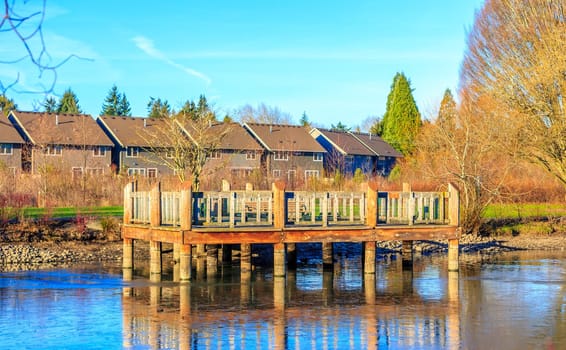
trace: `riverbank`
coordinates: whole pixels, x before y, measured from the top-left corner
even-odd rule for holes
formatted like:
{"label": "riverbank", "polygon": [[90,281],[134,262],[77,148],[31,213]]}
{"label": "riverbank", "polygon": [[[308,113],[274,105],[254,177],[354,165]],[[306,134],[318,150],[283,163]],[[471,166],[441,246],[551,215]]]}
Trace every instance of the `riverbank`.
{"label": "riverbank", "polygon": [[[122,258],[122,243],[119,232],[119,225],[102,225],[98,222],[88,223],[79,223],[72,221],[59,221],[49,223],[37,224],[24,226],[20,225],[5,225],[0,228],[0,271],[34,269],[41,265],[54,266],[80,262],[120,262]],[[529,232],[501,232],[487,236],[478,236],[464,235],[460,241],[460,250],[462,254],[496,254],[516,250],[564,250],[566,246],[566,231],[563,224],[553,233]],[[422,254],[446,253],[447,249],[447,242],[418,241],[414,242],[414,252]],[[388,255],[398,254],[401,250],[401,243],[397,241],[377,243],[377,254]],[[149,250],[146,242],[140,242],[134,246],[136,259],[149,260]]]}

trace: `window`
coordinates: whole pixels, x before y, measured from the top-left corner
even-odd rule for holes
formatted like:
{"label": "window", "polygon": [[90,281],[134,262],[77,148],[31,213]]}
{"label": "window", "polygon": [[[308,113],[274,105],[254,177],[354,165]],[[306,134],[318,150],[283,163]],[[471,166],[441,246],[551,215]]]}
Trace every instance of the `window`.
{"label": "window", "polygon": [[127,147],[127,152],[126,156],[132,158],[140,157],[139,156],[139,147]]}
{"label": "window", "polygon": [[45,147],[44,152],[46,155],[53,156],[61,156],[62,154],[62,146],[58,145],[49,145]]}
{"label": "window", "polygon": [[174,150],[170,149],[169,148],[166,152],[166,158],[171,159],[173,159],[175,155],[175,154]]}
{"label": "window", "polygon": [[11,144],[0,144],[0,155],[9,155],[13,154],[13,145]]}
{"label": "window", "polygon": [[281,161],[288,161],[289,157],[289,152],[285,151],[275,151],[273,157],[274,160]]}
{"label": "window", "polygon": [[319,176],[319,171],[317,170],[306,170],[305,173],[305,179],[314,178],[318,178]]}
{"label": "window", "polygon": [[102,146],[95,146],[93,150],[93,153],[94,157],[102,157],[106,156],[106,147]]}
{"label": "window", "polygon": [[157,176],[157,169],[155,168],[148,168],[147,171],[147,176],[150,178],[156,178]]}
{"label": "window", "polygon": [[313,157],[313,161],[320,162],[324,161],[323,160],[323,154],[321,153],[314,153]]}
{"label": "window", "polygon": [[246,154],[246,160],[256,160],[256,152],[254,151],[247,151]]}
{"label": "window", "polygon": [[287,176],[288,174],[288,181],[292,183],[295,181],[296,175],[296,170],[289,170]]}
{"label": "window", "polygon": [[146,169],[142,168],[129,168],[128,171],[128,175],[131,176],[145,176],[146,172]]}
{"label": "window", "polygon": [[221,157],[221,152],[219,151],[212,151],[209,157],[209,159],[220,159]]}
{"label": "window", "polygon": [[83,168],[81,167],[73,167],[72,170],[72,175],[73,179],[78,179],[82,177],[83,175]]}
{"label": "window", "polygon": [[104,170],[101,168],[87,168],[86,171],[87,174],[91,176],[100,176],[104,175]]}
{"label": "window", "polygon": [[274,179],[275,178],[280,178],[281,176],[281,170],[275,169],[277,170],[274,170],[272,171]]}

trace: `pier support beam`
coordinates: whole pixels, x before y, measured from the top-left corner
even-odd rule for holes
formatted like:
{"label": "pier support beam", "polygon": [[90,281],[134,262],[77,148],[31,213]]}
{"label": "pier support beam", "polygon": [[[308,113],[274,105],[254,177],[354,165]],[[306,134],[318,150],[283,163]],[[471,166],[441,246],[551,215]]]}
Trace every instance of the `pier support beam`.
{"label": "pier support beam", "polygon": [[375,265],[376,253],[376,242],[374,241],[370,241],[368,242],[364,242],[364,274],[375,274],[375,269],[376,269]]}
{"label": "pier support beam", "polygon": [[123,263],[122,265],[123,269],[127,269],[132,270],[134,266],[134,239],[124,238],[123,241]]}
{"label": "pier support beam", "polygon": [[413,241],[402,241],[402,264],[403,268],[412,268],[413,262]]}
{"label": "pier support beam", "polygon": [[323,266],[323,270],[332,270],[333,266],[333,243],[331,242],[323,242],[322,245],[322,252]]}
{"label": "pier support beam", "polygon": [[150,253],[150,281],[161,281],[162,265],[162,243],[158,241],[149,241]]}
{"label": "pier support beam", "polygon": [[458,271],[459,269],[459,240],[457,239],[452,239],[448,240],[448,270],[451,271]]}
{"label": "pier support beam", "polygon": [[251,263],[251,244],[241,244],[240,247],[241,252],[240,253],[240,264],[241,274],[250,272],[252,268]]}
{"label": "pier support beam", "polygon": [[206,262],[207,276],[213,276],[217,274],[218,270],[218,247],[220,247],[216,244],[208,244],[210,245],[206,245]]}
{"label": "pier support beam", "polygon": [[284,243],[278,243],[274,245],[274,260],[273,277],[285,277],[286,273],[286,252]]}
{"label": "pier support beam", "polygon": [[286,246],[286,251],[287,265],[288,269],[293,270],[295,270],[297,266],[297,261],[296,244],[294,243],[287,243]]}
{"label": "pier support beam", "polygon": [[181,244],[180,247],[179,257],[180,273],[180,282],[186,282],[190,281],[192,272],[192,246],[189,244]]}

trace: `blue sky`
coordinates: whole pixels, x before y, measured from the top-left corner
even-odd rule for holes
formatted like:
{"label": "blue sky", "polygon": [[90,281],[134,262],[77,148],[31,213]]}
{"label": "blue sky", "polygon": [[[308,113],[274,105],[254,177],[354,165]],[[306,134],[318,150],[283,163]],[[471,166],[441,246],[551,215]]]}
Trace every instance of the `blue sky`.
{"label": "blue sky", "polygon": [[[446,88],[457,89],[459,69],[466,43],[466,32],[472,25],[474,14],[484,0],[382,1],[298,1],[144,1],[95,1],[49,0],[43,29],[47,49],[54,63],[73,53],[85,59],[71,59],[59,68],[55,92],[60,95],[69,86],[77,95],[84,113],[99,115],[105,97],[113,84],[126,94],[135,116],[146,116],[149,96],[167,99],[173,108],[178,108],[188,99],[196,100],[203,93],[222,115],[246,104],[254,106],[264,103],[290,113],[297,123],[304,110],[312,122],[325,127],[340,122],[352,127],[359,125],[369,116],[379,116],[383,114],[392,79],[396,72],[403,72],[410,79],[418,107],[425,116],[436,109]],[[20,69],[19,91],[37,89],[37,73],[30,68],[0,65],[0,79],[7,82],[9,75]],[[30,109],[41,96],[11,92],[9,96],[15,99],[21,109]],[[0,58],[19,48],[16,43],[10,49],[0,48]]]}

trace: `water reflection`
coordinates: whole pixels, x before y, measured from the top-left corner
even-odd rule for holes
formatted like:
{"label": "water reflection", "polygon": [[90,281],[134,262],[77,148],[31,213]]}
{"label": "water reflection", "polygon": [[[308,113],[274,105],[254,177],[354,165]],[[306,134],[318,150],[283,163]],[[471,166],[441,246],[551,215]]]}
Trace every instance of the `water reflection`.
{"label": "water reflection", "polygon": [[419,265],[413,272],[402,268],[400,262],[392,261],[379,275],[362,274],[358,266],[338,266],[331,272],[315,266],[308,266],[289,272],[287,278],[271,277],[270,271],[243,274],[241,280],[236,280],[240,275],[238,268],[224,268],[222,279],[197,280],[187,284],[164,283],[124,288],[123,299],[123,342],[126,349],[145,345],[154,348],[208,349],[227,348],[277,348],[281,349],[316,348],[397,348],[401,347],[420,348],[426,347],[458,348],[460,343],[459,273],[441,274],[442,267],[431,269]]}
{"label": "water reflection", "polygon": [[0,348],[29,348],[58,349],[62,348],[137,349],[177,348],[182,349],[254,348],[323,349],[375,348],[386,349],[533,349],[566,349],[566,255],[557,253],[534,254],[522,252],[496,256],[462,256],[460,273],[447,273],[446,260],[441,257],[416,256],[412,271],[403,269],[401,260],[387,258],[379,261],[375,276],[360,272],[361,259],[338,259],[333,271],[324,271],[321,264],[301,264],[285,278],[274,279],[269,268],[258,268],[241,276],[238,268],[219,265],[219,275],[209,279],[206,272],[202,279],[183,284],[174,282],[174,274],[164,275],[160,283],[149,280],[149,269],[138,269],[124,282],[117,266],[94,266],[59,269],[0,273]]}

